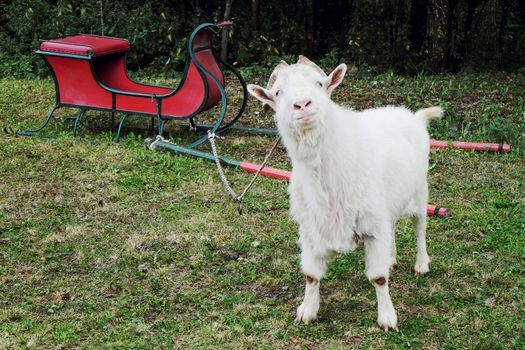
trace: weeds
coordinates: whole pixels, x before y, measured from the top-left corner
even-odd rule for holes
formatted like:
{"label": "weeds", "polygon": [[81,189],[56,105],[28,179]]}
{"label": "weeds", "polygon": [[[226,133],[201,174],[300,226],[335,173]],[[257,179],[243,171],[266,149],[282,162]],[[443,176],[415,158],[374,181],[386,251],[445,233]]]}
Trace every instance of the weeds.
{"label": "weeds", "polygon": [[[245,200],[245,215],[239,216],[224,192],[213,165],[201,160],[148,151],[141,145],[150,121],[136,117],[121,144],[114,144],[107,114],[89,112],[78,139],[72,139],[64,110],[58,123],[54,121],[44,133],[47,139],[0,136],[0,296],[0,348],[268,348],[439,348],[523,348],[523,277],[524,235],[524,80],[522,76],[497,74],[401,77],[389,73],[373,76],[359,72],[348,78],[334,98],[357,108],[402,103],[413,109],[437,103],[445,107],[448,116],[430,127],[433,138],[507,142],[515,147],[511,154],[474,153],[455,150],[431,151],[430,201],[453,209],[451,218],[428,220],[428,246],[433,259],[429,276],[412,276],[416,245],[408,219],[397,224],[398,268],[392,273],[391,294],[400,316],[400,332],[382,333],[375,323],[375,293],[363,273],[363,250],[338,257],[331,265],[322,287],[323,302],[318,320],[310,327],[291,322],[302,294],[303,278],[299,270],[296,225],[289,219],[286,183],[261,178]],[[1,79],[0,124],[22,129],[38,125],[54,99],[51,81]],[[219,145],[222,154],[259,162],[270,147],[272,139],[230,134]],[[251,99],[243,124],[270,127],[274,121]],[[250,177],[235,169],[226,169],[234,187],[242,188]],[[172,139],[181,143],[196,137],[173,126],[168,130]],[[282,147],[271,163],[278,167],[290,167]],[[152,82],[173,83],[167,78],[153,78]]]}

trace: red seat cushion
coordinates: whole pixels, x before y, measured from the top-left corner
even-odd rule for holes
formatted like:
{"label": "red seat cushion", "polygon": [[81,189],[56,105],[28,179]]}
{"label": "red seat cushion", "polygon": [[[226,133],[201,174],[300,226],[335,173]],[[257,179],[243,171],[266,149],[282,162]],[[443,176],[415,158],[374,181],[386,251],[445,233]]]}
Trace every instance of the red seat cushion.
{"label": "red seat cushion", "polygon": [[40,47],[40,51],[85,56],[97,57],[115,53],[128,51],[130,47],[130,43],[126,40],[108,37],[84,35],[78,35],[69,37],[51,40],[42,41]]}

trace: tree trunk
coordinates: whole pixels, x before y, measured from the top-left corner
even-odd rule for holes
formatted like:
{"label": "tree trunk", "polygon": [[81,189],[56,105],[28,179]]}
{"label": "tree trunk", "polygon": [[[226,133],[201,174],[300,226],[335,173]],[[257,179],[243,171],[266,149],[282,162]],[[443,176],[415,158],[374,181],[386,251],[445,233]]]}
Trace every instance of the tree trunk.
{"label": "tree trunk", "polygon": [[415,51],[420,51],[422,48],[424,43],[427,38],[427,22],[428,18],[427,11],[428,5],[428,0],[424,0],[422,1],[412,1],[410,11],[410,39],[412,46]]}
{"label": "tree trunk", "polygon": [[466,15],[464,25],[463,37],[461,41],[458,46],[458,52],[463,62],[464,62],[467,56],[468,52],[468,47],[469,45],[475,11],[481,0],[467,0],[467,4]]}
{"label": "tree trunk", "polygon": [[305,22],[306,28],[306,33],[308,49],[308,54],[314,57],[317,55],[319,40],[319,30],[320,22],[319,20],[322,15],[322,11],[319,0],[307,0],[307,17]]}
{"label": "tree trunk", "polygon": [[251,36],[255,35],[256,32],[258,28],[257,22],[258,24],[258,0],[251,0],[251,9],[250,28],[250,32]]}
{"label": "tree trunk", "polygon": [[502,0],[501,3],[501,15],[499,24],[498,35],[498,43],[503,43],[503,38],[507,24],[510,10],[510,7],[509,0]]}
{"label": "tree trunk", "polygon": [[[226,62],[227,56],[229,31],[229,28],[225,26],[222,30],[221,47],[221,59]],[[231,12],[232,2],[234,0],[226,0],[226,3],[224,16],[223,20],[229,20]]]}
{"label": "tree trunk", "polygon": [[433,39],[430,42],[430,51],[433,57],[432,69],[437,71],[446,68],[449,62],[450,54],[449,46],[451,43],[452,16],[453,12],[452,6],[455,1],[445,0],[430,0],[429,13],[429,27],[428,36]]}
{"label": "tree trunk", "polygon": [[453,37],[454,28],[455,24],[455,12],[457,5],[457,0],[449,0],[448,5],[446,23],[446,32],[444,46],[444,59],[442,67],[448,70],[454,70],[457,68],[457,64],[454,59],[453,54],[454,50],[452,37]]}

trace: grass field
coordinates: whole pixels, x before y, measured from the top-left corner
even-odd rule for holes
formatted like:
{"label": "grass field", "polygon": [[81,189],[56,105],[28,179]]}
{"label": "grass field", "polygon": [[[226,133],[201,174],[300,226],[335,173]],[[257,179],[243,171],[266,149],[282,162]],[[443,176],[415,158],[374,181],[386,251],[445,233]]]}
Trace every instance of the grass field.
{"label": "grass field", "polygon": [[[401,220],[397,226],[398,268],[392,273],[391,294],[400,319],[400,332],[383,333],[376,324],[375,291],[364,276],[363,250],[337,257],[321,285],[322,303],[318,321],[309,326],[293,323],[294,312],[302,297],[304,278],[298,266],[297,228],[288,216],[287,183],[261,178],[247,197],[242,217],[226,195],[213,164],[200,160],[149,151],[142,146],[149,122],[137,117],[119,145],[113,142],[108,115],[88,112],[77,139],[71,136],[69,123],[62,117],[37,138],[0,136],[0,349],[35,348],[74,348],[347,349],[351,348],[498,349],[525,348],[524,238],[525,220],[525,76],[499,73],[404,77],[391,74],[374,75],[360,73],[346,78],[334,99],[359,108],[402,103],[413,109],[438,103],[446,109],[446,118],[431,125],[432,138],[513,143],[511,154],[478,153],[455,150],[431,150],[430,202],[452,209],[452,217],[428,220],[428,239],[431,273],[414,277],[415,241],[408,220]],[[0,126],[22,129],[38,125],[54,100],[52,81],[4,79],[0,80]],[[219,145],[221,153],[246,160],[261,162],[273,141],[267,138],[229,134]],[[272,127],[272,115],[263,113],[259,105],[250,100],[244,124]],[[238,192],[251,178],[236,169],[226,171]],[[169,130],[171,139],[181,144],[194,136],[173,126]],[[280,148],[270,165],[290,169],[284,149]],[[167,77],[148,80],[169,83]],[[265,79],[249,76],[249,82]]]}

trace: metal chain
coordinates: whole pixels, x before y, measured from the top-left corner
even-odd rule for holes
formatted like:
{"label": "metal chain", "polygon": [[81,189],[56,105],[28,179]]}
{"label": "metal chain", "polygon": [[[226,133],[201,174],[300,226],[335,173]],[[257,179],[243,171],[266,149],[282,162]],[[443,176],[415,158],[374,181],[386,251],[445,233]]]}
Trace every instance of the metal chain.
{"label": "metal chain", "polygon": [[217,168],[220,177],[227,191],[232,199],[236,201],[239,201],[238,196],[235,192],[231,187],[229,182],[227,179],[223,169],[220,163],[220,159],[218,155],[216,147],[215,142],[216,135],[209,130],[208,131],[208,141],[209,139],[211,145],[212,151]]}
{"label": "metal chain", "polygon": [[215,140],[217,136],[209,130],[208,133],[208,139],[210,142],[213,154],[218,171],[220,177],[225,187],[231,198],[239,203],[238,211],[241,215],[243,210],[242,201],[247,193],[251,188],[262,171],[265,167],[280,141],[281,137],[278,138],[267,155],[257,171],[249,183],[244,189],[240,195],[237,195],[231,187],[230,183],[227,179],[221,164],[220,163],[220,158],[217,151],[216,147]]}
{"label": "metal chain", "polygon": [[156,144],[161,141],[166,142],[168,141],[161,136],[162,135],[157,135],[154,141],[150,143],[147,147],[148,148],[151,150],[155,150]]}

